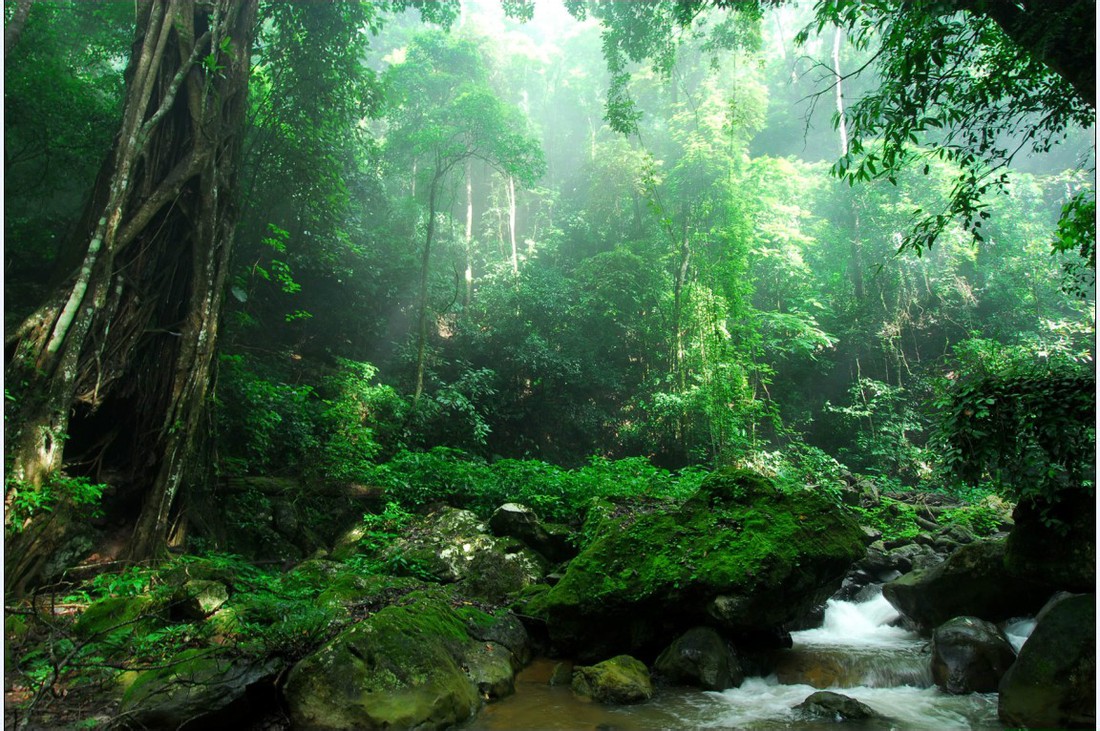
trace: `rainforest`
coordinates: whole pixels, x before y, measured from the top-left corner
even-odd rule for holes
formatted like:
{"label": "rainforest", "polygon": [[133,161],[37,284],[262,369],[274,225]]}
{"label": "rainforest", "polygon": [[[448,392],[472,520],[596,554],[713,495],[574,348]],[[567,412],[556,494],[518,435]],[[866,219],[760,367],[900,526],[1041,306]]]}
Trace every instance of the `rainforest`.
{"label": "rainforest", "polygon": [[1095,728],[1095,108],[1095,3],[1091,0],[100,0],[4,0],[4,716],[6,729],[796,729]]}

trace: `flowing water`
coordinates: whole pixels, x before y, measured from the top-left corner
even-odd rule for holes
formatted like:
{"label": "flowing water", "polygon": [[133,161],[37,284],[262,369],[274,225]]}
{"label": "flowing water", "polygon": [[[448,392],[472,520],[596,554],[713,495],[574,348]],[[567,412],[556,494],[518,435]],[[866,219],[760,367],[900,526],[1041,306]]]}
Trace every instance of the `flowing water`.
{"label": "flowing water", "polygon": [[[649,702],[632,706],[607,706],[577,698],[567,687],[548,684],[555,660],[538,660],[518,675],[515,695],[486,707],[466,728],[475,729],[766,729],[837,730],[836,723],[804,720],[792,709],[816,690],[827,688],[859,700],[890,719],[861,724],[849,721],[844,728],[925,731],[931,729],[969,729],[987,731],[1004,728],[997,718],[997,694],[947,695],[932,684],[927,640],[890,624],[899,618],[895,609],[880,595],[860,604],[829,600],[822,628],[793,633],[794,648],[776,653],[773,676],[747,678],[739,688],[716,692],[661,687]],[[1023,622],[1005,628],[1012,644],[1023,643],[1032,627]]]}

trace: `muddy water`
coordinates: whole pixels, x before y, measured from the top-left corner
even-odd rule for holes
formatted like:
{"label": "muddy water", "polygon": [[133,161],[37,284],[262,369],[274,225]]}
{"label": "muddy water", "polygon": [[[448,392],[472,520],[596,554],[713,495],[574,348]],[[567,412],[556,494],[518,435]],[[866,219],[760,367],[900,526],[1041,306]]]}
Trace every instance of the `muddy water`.
{"label": "muddy water", "polygon": [[836,723],[802,720],[792,708],[818,689],[827,688],[858,699],[890,719],[867,724],[845,723],[846,728],[924,731],[931,729],[969,729],[987,731],[1003,729],[997,718],[997,694],[948,695],[935,688],[931,681],[926,641],[891,625],[898,614],[879,596],[864,603],[830,602],[822,628],[793,634],[794,648],[776,654],[773,676],[748,678],[740,687],[717,693],[677,688],[660,688],[649,702],[632,706],[607,706],[575,697],[568,687],[548,684],[556,661],[539,659],[517,676],[516,694],[485,708],[465,729],[574,729],[578,730],[679,729],[793,729],[807,731],[837,731]]}

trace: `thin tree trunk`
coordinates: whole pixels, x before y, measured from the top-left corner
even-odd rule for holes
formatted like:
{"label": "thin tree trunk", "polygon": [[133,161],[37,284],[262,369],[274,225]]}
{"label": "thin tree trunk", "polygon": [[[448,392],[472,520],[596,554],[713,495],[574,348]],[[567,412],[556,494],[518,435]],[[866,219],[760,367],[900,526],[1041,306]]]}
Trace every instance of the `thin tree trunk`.
{"label": "thin tree trunk", "polygon": [[509,210],[509,229],[511,253],[511,263],[514,275],[518,275],[518,254],[516,240],[516,201],[514,181],[514,177],[509,174],[507,191]]}
{"label": "thin tree trunk", "polygon": [[413,402],[413,412],[415,412],[424,389],[424,379],[426,359],[426,349],[428,326],[428,302],[430,255],[434,237],[437,190],[445,172],[437,161],[436,171],[429,188],[428,218],[426,225],[425,243],[422,251],[418,301],[416,372],[416,381]]}
{"label": "thin tree trunk", "polygon": [[472,301],[474,280],[472,259],[473,237],[473,211],[472,174],[471,163],[467,160],[466,169],[466,210],[465,233],[465,288],[464,305],[467,309]]}
{"label": "thin tree trunk", "polygon": [[[845,156],[850,152],[849,139],[846,122],[842,83],[843,76],[840,61],[840,51],[843,38],[843,30],[837,26],[834,35],[832,53],[833,70],[835,77],[835,100],[838,119],[837,129],[841,156]],[[864,299],[864,287],[862,261],[862,243],[860,235],[860,224],[859,211],[855,200],[850,200],[852,223],[849,258],[849,275],[852,282],[854,295],[857,302]]]}

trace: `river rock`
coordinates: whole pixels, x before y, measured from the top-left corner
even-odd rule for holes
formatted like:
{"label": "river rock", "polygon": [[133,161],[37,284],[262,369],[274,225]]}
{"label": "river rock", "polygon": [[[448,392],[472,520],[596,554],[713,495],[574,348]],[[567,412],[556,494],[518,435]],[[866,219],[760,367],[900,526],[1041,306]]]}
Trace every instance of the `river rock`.
{"label": "river rock", "polygon": [[274,659],[259,660],[213,654],[206,650],[189,649],[175,656],[158,668],[142,672],[125,691],[120,707],[120,716],[137,728],[205,728],[204,717],[214,715],[246,696],[249,687],[275,675],[281,665]]}
{"label": "river rock", "polygon": [[738,659],[731,644],[710,627],[696,627],[683,634],[660,654],[654,664],[654,670],[663,678],[672,683],[694,686],[707,690],[719,691],[740,685],[744,678]]}
{"label": "river rock", "polygon": [[817,492],[807,491],[782,492],[769,478],[745,470],[727,469],[710,474],[696,494],[678,508],[657,507],[623,515],[606,512],[587,547],[570,563],[560,582],[530,600],[525,612],[546,621],[552,643],[565,653],[589,660],[623,652],[656,655],[668,639],[698,625],[712,625],[735,637],[775,634],[776,628],[809,612],[835,592],[850,564],[863,553],[863,533],[848,514]]}
{"label": "river rock", "polygon": [[972,616],[995,622],[1013,617],[1033,615],[1042,605],[1051,590],[1038,583],[1013,575],[1005,566],[1005,539],[975,541],[960,548],[944,562],[927,569],[913,571],[883,586],[883,593],[893,606],[922,629],[930,631],[955,616]]}
{"label": "river rock", "polygon": [[577,551],[570,541],[568,528],[559,525],[542,523],[532,509],[524,505],[516,503],[508,503],[499,507],[490,517],[489,525],[495,535],[515,537],[554,565],[568,560],[576,555]]}
{"label": "river rock", "polygon": [[614,704],[631,704],[648,700],[653,694],[653,687],[648,670],[644,663],[628,655],[620,655],[591,666],[578,666],[573,669],[571,688],[577,694],[600,702]]}
{"label": "river rock", "polygon": [[493,617],[467,605],[451,606],[456,599],[441,588],[427,588],[409,594],[359,622],[295,665],[288,676],[284,693],[294,728],[320,729],[443,728],[460,723],[471,716],[483,698],[490,699],[511,692],[516,661],[505,646],[471,637],[467,628],[471,620],[484,627]]}
{"label": "river rock", "polygon": [[1002,678],[999,688],[999,715],[1002,722],[1011,727],[1046,728],[1096,728],[1096,638],[1095,593],[1065,598],[1050,608],[1039,621],[1030,637],[1022,648],[1015,663]]}
{"label": "river rock", "polygon": [[932,637],[932,674],[936,685],[950,694],[983,693],[995,692],[1002,677],[1015,660],[1015,654],[1009,642],[995,624],[973,617],[956,617],[936,628]]}
{"label": "river rock", "polygon": [[853,698],[831,691],[819,691],[810,695],[800,704],[794,707],[805,717],[813,719],[827,719],[831,721],[853,721],[883,719],[883,716],[865,704]]}
{"label": "river rock", "polygon": [[464,581],[463,593],[496,602],[507,596],[539,581],[546,572],[544,563],[536,554],[514,538],[505,538],[489,535],[487,524],[470,511],[445,506],[409,528],[404,536],[392,544],[383,554],[398,569],[432,577],[443,583]]}

